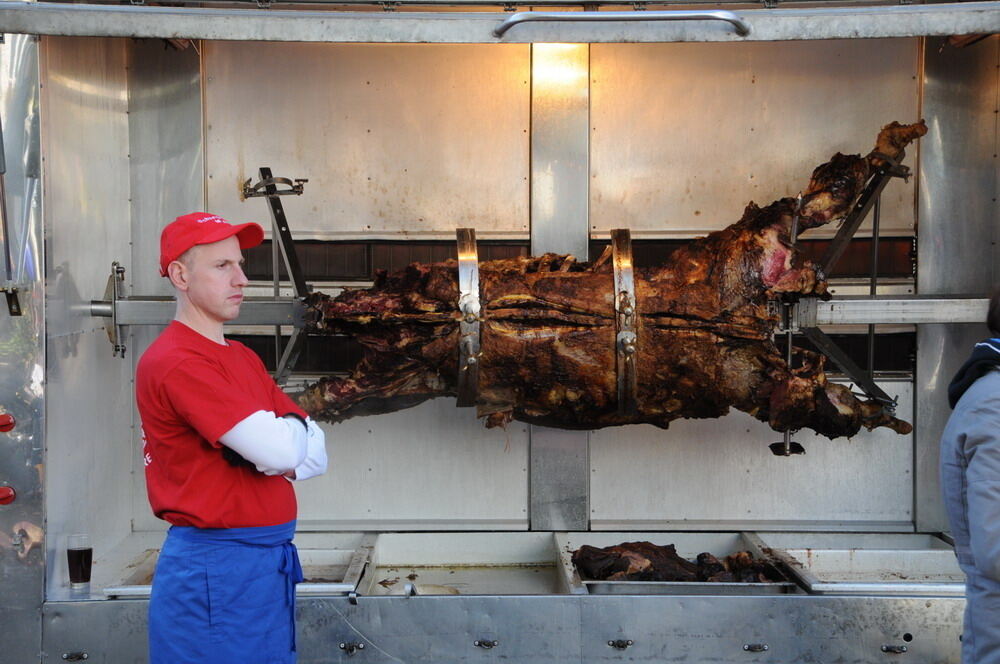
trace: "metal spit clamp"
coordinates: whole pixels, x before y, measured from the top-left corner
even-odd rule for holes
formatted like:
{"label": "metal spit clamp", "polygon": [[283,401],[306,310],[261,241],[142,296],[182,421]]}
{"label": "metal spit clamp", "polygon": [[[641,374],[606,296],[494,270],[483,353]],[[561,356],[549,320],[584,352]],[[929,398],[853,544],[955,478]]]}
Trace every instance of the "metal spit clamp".
{"label": "metal spit clamp", "polygon": [[108,338],[113,347],[113,356],[124,358],[126,350],[124,325],[119,322],[119,302],[124,299],[124,282],[125,268],[116,261],[112,263],[111,273],[107,282],[103,301],[91,301],[91,315],[106,317],[104,325]]}
{"label": "metal spit clamp", "polygon": [[459,293],[458,306],[461,316],[459,323],[459,356],[457,390],[457,407],[470,407],[476,405],[478,390],[480,348],[480,337],[481,308],[478,263],[478,251],[475,236],[475,230],[470,228],[457,228]]}
{"label": "metal spit clamp", "polygon": [[617,384],[618,411],[622,416],[636,413],[637,377],[636,365],[637,343],[637,305],[634,282],[634,273],[630,233],[628,229],[613,229],[611,233],[614,276],[614,301],[616,317],[616,340],[615,344]]}

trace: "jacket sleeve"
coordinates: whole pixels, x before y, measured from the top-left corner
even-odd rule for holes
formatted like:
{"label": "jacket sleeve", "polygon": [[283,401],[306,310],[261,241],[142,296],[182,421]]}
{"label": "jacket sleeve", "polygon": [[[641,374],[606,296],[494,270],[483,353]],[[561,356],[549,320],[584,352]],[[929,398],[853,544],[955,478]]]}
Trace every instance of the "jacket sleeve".
{"label": "jacket sleeve", "polygon": [[978,571],[985,576],[1000,583],[1000,393],[994,393],[982,400],[968,414],[965,445],[968,516],[971,553]]}

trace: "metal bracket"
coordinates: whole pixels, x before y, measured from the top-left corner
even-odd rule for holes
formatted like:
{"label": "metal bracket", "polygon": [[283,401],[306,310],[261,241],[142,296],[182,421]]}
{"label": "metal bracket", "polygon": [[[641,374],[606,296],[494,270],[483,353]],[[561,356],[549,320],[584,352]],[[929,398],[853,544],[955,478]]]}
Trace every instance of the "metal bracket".
{"label": "metal bracket", "polygon": [[478,252],[474,229],[468,228],[457,228],[459,294],[458,307],[461,317],[459,324],[459,350],[457,396],[457,407],[470,407],[476,405],[478,393],[479,366],[481,335],[480,323],[482,319],[480,296],[478,262]]}
{"label": "metal bracket", "polygon": [[7,305],[9,314],[12,316],[21,316],[23,312],[20,305],[18,294],[18,289],[16,286],[0,287],[0,292],[3,292],[6,298]]}
{"label": "metal bracket", "polygon": [[[126,350],[124,325],[119,323],[118,308],[119,303],[123,298],[125,268],[114,260],[104,294],[103,302],[97,303],[91,302],[92,315],[106,315],[107,319],[104,323],[105,330],[113,348],[113,355],[124,359]],[[103,307],[103,311],[99,312],[94,307]]]}
{"label": "metal bracket", "polygon": [[636,412],[637,380],[636,362],[637,342],[636,326],[637,314],[637,304],[635,294],[633,260],[629,229],[612,229],[611,234],[614,277],[614,299],[616,318],[616,336],[615,341],[618,411],[619,415],[627,415]]}
{"label": "metal bracket", "polygon": [[[247,179],[243,185],[242,194],[244,198],[249,198],[267,196],[300,195],[304,194],[304,184],[308,182],[308,179],[292,179],[281,177],[263,177],[258,183],[251,186],[251,179]],[[281,190],[277,189],[278,184],[287,186],[290,188]],[[268,189],[273,186],[273,191]]]}

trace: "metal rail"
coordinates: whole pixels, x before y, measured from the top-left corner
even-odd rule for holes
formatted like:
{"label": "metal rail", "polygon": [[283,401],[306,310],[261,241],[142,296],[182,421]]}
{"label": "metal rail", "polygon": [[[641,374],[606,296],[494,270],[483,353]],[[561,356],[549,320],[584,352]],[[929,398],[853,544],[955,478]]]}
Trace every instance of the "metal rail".
{"label": "metal rail", "polygon": [[[497,43],[493,31],[510,16],[501,12],[385,12],[257,9],[106,5],[0,1],[0,32],[18,34],[121,37],[179,38],[221,40],[363,43]],[[921,5],[755,9],[738,14],[753,30],[744,40],[761,41],[929,36],[996,32],[1000,26],[1000,2],[970,2]],[[561,42],[578,43],[708,41],[731,41],[737,38],[731,32],[688,22],[664,21],[629,25],[613,22],[594,24],[533,24],[504,39],[505,43]]]}
{"label": "metal rail", "polygon": [[640,12],[616,11],[550,12],[519,12],[512,15],[493,31],[493,35],[499,38],[516,25],[531,22],[601,22],[624,21],[638,22],[715,20],[730,23],[735,29],[735,33],[743,38],[751,33],[750,25],[737,14],[726,10],[697,11],[693,10],[671,10],[669,11],[644,11]]}

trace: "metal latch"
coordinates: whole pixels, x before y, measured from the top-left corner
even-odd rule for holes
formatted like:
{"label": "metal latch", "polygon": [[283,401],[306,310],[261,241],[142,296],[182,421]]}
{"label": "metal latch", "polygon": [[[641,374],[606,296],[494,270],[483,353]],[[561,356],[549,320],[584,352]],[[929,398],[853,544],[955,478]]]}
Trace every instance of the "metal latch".
{"label": "metal latch", "polygon": [[339,644],[339,648],[345,651],[347,655],[352,655],[356,652],[364,649],[365,647],[364,643],[359,643],[353,642],[345,643],[343,642]]}

